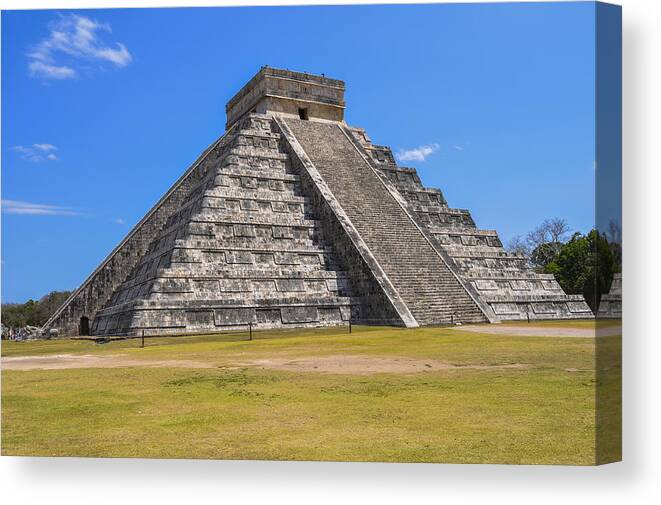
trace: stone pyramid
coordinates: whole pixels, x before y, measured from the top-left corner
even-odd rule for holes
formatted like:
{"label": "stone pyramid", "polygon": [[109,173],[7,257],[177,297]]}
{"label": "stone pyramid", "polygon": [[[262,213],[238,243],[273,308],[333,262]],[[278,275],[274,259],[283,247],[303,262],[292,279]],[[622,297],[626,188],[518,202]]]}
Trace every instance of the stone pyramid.
{"label": "stone pyramid", "polygon": [[600,318],[621,319],[622,317],[622,273],[615,273],[608,293],[603,295],[602,295],[596,317]]}
{"label": "stone pyramid", "polygon": [[424,325],[499,321],[503,319],[592,317],[583,297],[565,294],[552,276],[537,274],[526,268],[524,258],[504,252],[496,231],[478,230],[467,210],[449,208],[440,190],[424,188],[414,169],[397,166],[389,148],[372,144],[365,131],[344,123],[344,82],[320,76],[264,67],[228,102],[226,133],[209,147],[47,322],[44,329],[58,328],[62,334],[112,335],[202,333],[253,325],[266,328],[335,325],[348,321],[413,327]]}

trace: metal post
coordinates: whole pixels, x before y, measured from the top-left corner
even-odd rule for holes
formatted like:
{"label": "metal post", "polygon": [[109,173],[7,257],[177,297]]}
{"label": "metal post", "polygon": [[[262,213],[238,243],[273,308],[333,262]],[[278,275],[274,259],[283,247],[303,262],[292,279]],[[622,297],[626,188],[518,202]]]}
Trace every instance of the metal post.
{"label": "metal post", "polygon": [[249,340],[252,341],[252,323],[249,323]]}
{"label": "metal post", "polygon": [[528,310],[526,314],[527,316],[527,321],[529,325],[530,322],[530,314]]}
{"label": "metal post", "polygon": [[144,328],[141,332],[141,348],[144,348]]}
{"label": "metal post", "polygon": [[348,320],[349,333],[351,334],[352,332],[352,326],[351,319]]}
{"label": "metal post", "polygon": [[454,326],[454,312],[451,316],[451,325]]}

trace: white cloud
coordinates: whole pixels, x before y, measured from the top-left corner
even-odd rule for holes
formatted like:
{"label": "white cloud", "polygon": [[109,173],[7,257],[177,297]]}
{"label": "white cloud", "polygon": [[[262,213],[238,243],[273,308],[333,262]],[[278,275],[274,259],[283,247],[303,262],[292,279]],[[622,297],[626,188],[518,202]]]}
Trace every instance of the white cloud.
{"label": "white cloud", "polygon": [[76,77],[77,74],[75,70],[66,66],[59,66],[47,64],[41,61],[31,61],[28,66],[31,75],[35,77],[39,77],[51,79],[68,79]]}
{"label": "white cloud", "polygon": [[125,220],[121,218],[113,218],[112,221],[117,224],[122,225],[126,224]]}
{"label": "white cloud", "polygon": [[100,32],[111,32],[110,26],[80,15],[66,15],[49,25],[50,34],[34,46],[28,54],[30,74],[34,77],[49,79],[69,79],[77,77],[80,73],[74,66],[80,66],[81,61],[92,61],[103,63],[110,63],[117,67],[124,67],[132,61],[132,56],[126,47],[121,43],[115,42],[113,46],[107,46],[100,38]]}
{"label": "white cloud", "polygon": [[54,150],[58,150],[56,146],[51,144],[33,144],[33,148],[45,152],[49,152]]}
{"label": "white cloud", "polygon": [[33,162],[54,161],[59,158],[52,152],[57,150],[57,146],[50,144],[34,144],[31,146],[24,146],[20,145],[12,146],[10,149],[20,154],[21,158],[27,161]]}
{"label": "white cloud", "polygon": [[465,148],[459,145],[453,145],[454,149],[460,151],[464,151],[465,149]]}
{"label": "white cloud", "polygon": [[425,145],[415,148],[406,150],[401,150],[397,152],[396,157],[401,161],[425,161],[428,157],[439,149],[439,145],[436,143],[432,143],[434,144]]}
{"label": "white cloud", "polygon": [[54,215],[69,216],[77,216],[81,214],[69,207],[65,207],[12,200],[2,200],[2,212],[8,214],[50,216]]}

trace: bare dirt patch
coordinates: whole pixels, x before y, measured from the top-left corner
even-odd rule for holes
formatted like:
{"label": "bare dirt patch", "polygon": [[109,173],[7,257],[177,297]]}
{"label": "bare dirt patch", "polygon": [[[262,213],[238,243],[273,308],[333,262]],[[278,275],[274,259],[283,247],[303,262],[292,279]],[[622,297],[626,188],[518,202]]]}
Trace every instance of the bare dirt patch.
{"label": "bare dirt patch", "polygon": [[399,374],[428,372],[432,371],[472,369],[480,370],[501,369],[525,369],[531,366],[523,364],[482,365],[454,365],[434,360],[402,357],[383,357],[352,355],[335,355],[322,357],[315,356],[292,359],[267,359],[252,361],[246,364],[262,368],[292,371],[317,372],[340,374],[367,375],[381,373],[394,373]]}
{"label": "bare dirt patch", "polygon": [[48,370],[82,368],[109,368],[132,367],[163,367],[186,368],[213,368],[212,364],[201,362],[182,360],[140,360],[128,358],[124,355],[112,355],[108,356],[86,355],[60,354],[56,355],[5,357],[1,361],[3,370],[26,370],[41,369]]}
{"label": "bare dirt patch", "polygon": [[[331,356],[314,356],[298,358],[272,358],[240,363],[224,368],[233,369],[243,366],[251,366],[260,368],[301,372],[315,372],[341,374],[364,375],[383,373],[403,374],[429,372],[443,370],[458,370],[469,369],[480,370],[503,369],[526,369],[531,367],[525,364],[471,365],[455,365],[435,360],[403,357],[385,357],[354,355],[333,355]],[[2,370],[33,370],[37,369],[48,370],[87,368],[155,367],[184,368],[215,368],[214,364],[187,360],[143,360],[133,359],[124,355],[109,355],[103,356],[91,355],[56,354],[58,355],[8,357],[2,358]]]}
{"label": "bare dirt patch", "polygon": [[490,334],[516,336],[570,337],[589,338],[595,338],[595,330],[597,337],[615,336],[621,334],[622,330],[620,326],[604,327],[596,329],[594,328],[578,328],[555,326],[514,325],[500,324],[493,324],[489,325],[470,325],[453,327],[454,330]]}

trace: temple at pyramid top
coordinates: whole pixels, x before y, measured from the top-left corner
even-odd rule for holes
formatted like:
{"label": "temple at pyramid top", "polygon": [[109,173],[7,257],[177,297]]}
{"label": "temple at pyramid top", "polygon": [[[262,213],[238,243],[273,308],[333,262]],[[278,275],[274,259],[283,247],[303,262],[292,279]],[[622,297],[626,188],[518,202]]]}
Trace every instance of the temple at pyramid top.
{"label": "temple at pyramid top", "polygon": [[344,98],[345,85],[343,81],[322,76],[263,66],[253,78],[230,99],[226,106],[227,121],[226,125],[227,129],[247,114],[254,113],[268,114],[273,113],[305,119],[312,119],[334,121],[343,121],[345,105]]}

